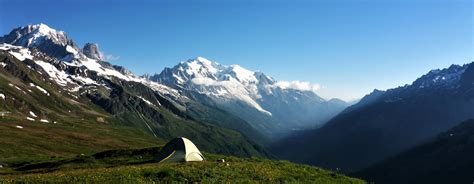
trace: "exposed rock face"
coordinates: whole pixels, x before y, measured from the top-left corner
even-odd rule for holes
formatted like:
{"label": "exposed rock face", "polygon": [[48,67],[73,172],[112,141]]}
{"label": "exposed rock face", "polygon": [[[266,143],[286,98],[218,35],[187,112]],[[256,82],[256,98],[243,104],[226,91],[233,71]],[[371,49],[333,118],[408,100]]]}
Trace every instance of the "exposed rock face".
{"label": "exposed rock face", "polygon": [[102,54],[99,50],[98,45],[93,43],[86,43],[82,50],[83,54],[88,57],[92,59],[99,60],[104,60],[104,58]]}

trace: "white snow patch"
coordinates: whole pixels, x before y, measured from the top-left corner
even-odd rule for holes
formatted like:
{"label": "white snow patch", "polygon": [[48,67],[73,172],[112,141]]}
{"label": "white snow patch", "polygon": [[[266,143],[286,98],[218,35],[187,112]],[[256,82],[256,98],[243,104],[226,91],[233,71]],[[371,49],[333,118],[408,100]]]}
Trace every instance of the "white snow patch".
{"label": "white snow patch", "polygon": [[130,81],[140,82],[143,81],[139,78],[131,76],[126,76],[119,72],[119,71],[102,67],[98,62],[99,61],[88,58],[83,59],[85,60],[81,60],[81,64],[85,66],[90,70],[98,72],[99,75],[112,76],[119,78],[123,80]]}
{"label": "white snow patch", "polygon": [[79,52],[74,48],[69,45],[66,46],[66,51],[75,55]]}
{"label": "white snow patch", "polygon": [[22,89],[17,86],[14,86],[16,89],[24,92]]}
{"label": "white snow patch", "polygon": [[188,64],[188,68],[186,69],[186,73],[189,75],[191,75],[195,73],[198,73],[200,68],[201,68],[201,65],[196,62],[191,62],[189,63]]}
{"label": "white snow patch", "polygon": [[8,50],[11,48],[8,46],[12,46],[11,45],[3,43],[1,44],[0,45],[0,50]]}
{"label": "white snow patch", "polygon": [[[149,105],[151,106],[155,106],[153,103],[144,98],[140,96],[136,96],[139,98]],[[158,103],[158,105],[162,105],[160,104]]]}
{"label": "white snow patch", "polygon": [[216,90],[216,94],[219,96],[223,96],[228,94],[227,90],[223,89],[224,88],[220,88]]}
{"label": "white snow patch", "polygon": [[40,119],[40,122],[49,123],[49,121],[45,119]]}
{"label": "white snow patch", "polygon": [[95,85],[99,85],[98,83],[90,78],[87,78],[77,75],[73,76],[72,77],[76,80],[81,82],[81,83],[90,85],[91,84]]}
{"label": "white snow patch", "polygon": [[173,74],[173,76],[177,81],[178,84],[183,84],[184,82],[184,80],[179,76],[175,74]]}
{"label": "white snow patch", "polygon": [[[85,57],[74,57],[78,60],[73,60],[70,62],[64,62],[64,64],[77,67],[84,66],[89,70],[96,71],[98,75],[107,76],[113,76],[123,80],[129,81],[142,82],[145,80],[133,75],[125,75],[116,70],[112,68],[108,68],[104,67],[96,60]],[[89,78],[82,77],[78,76],[72,76],[64,71],[60,70],[50,63],[39,60],[36,60],[35,63],[43,68],[47,73],[53,81],[54,80],[58,85],[65,86],[69,84],[77,84],[73,81],[74,79],[85,84],[91,84],[98,85],[97,82]],[[37,29],[34,36],[29,40],[33,43],[28,43],[34,45],[35,40],[40,37],[45,36],[53,38],[53,39],[61,37],[64,33],[62,31],[58,31],[54,30],[43,24],[33,25],[33,29]],[[33,59],[33,57],[28,49],[23,47],[15,46],[7,44],[0,44],[0,50],[6,50],[17,58],[22,61],[26,59]],[[67,51],[75,55],[79,54],[78,50],[69,45],[65,45]],[[78,86],[71,89],[76,91],[83,86]],[[29,65],[28,68],[32,69]]]}
{"label": "white snow patch", "polygon": [[37,29],[37,33],[39,33],[41,35],[45,36],[49,36],[50,34],[54,34],[63,33],[60,31],[58,32],[55,30],[46,25],[47,24],[39,23],[41,24],[32,25],[33,30],[34,29]]}
{"label": "white snow patch", "polygon": [[[27,36],[29,37],[27,45],[32,46],[40,44],[42,40],[46,37],[50,39],[54,42],[63,46],[67,45],[61,40],[65,40],[66,38],[65,32],[61,31],[57,31],[42,23],[34,25],[28,25],[27,27],[33,31]],[[27,26],[23,27],[24,28]]]}
{"label": "white snow patch", "polygon": [[240,65],[231,65],[232,74],[233,73],[234,73],[236,78],[241,82],[245,83],[256,82],[257,82],[257,80],[254,74],[256,74],[255,73],[239,66]]}
{"label": "white snow patch", "polygon": [[184,68],[185,69],[181,68],[178,70],[184,71],[190,76],[194,75],[199,77],[216,74],[220,71],[217,67],[221,67],[218,63],[214,63],[202,57],[198,57],[194,60],[186,62],[182,62]]}
{"label": "white snow patch", "polygon": [[27,58],[22,54],[17,52],[8,52],[11,54],[19,60],[22,61],[23,61]]}
{"label": "white snow patch", "polygon": [[2,93],[0,93],[0,98],[4,99],[5,101],[5,95]]}
{"label": "white snow patch", "polygon": [[26,93],[26,92],[22,90],[22,89],[17,86],[10,83],[9,82],[9,86],[12,87],[13,87],[18,90],[24,93],[25,95]]}
{"label": "white snow patch", "polygon": [[[194,84],[199,85],[194,89],[201,93],[208,95],[218,96],[231,99],[236,98],[244,102],[258,110],[268,115],[271,115],[271,113],[260,106],[251,96],[258,98],[258,96],[252,88],[246,88],[243,84],[239,82],[235,79],[231,78],[227,81],[218,81],[208,78],[194,78],[190,80]],[[199,87],[202,86],[217,88],[224,88],[228,93],[229,91],[228,95],[223,95],[219,93],[215,94],[216,93],[209,93],[206,89]],[[220,89],[221,91],[224,89]]]}
{"label": "white snow patch", "polygon": [[25,127],[21,126],[17,125],[18,126],[14,126],[19,129],[23,129]]}
{"label": "white snow patch", "polygon": [[36,118],[37,116],[34,112],[30,111],[29,110],[29,114],[32,116]]}
{"label": "white snow patch", "polygon": [[0,44],[0,50],[4,50],[11,54],[15,57],[21,61],[23,61],[26,59],[33,59],[33,56],[31,55],[29,50],[25,48],[19,46],[15,46],[8,44],[2,43],[4,44]]}
{"label": "white snow patch", "polygon": [[30,117],[27,117],[26,119],[31,121],[35,121],[35,119]]}
{"label": "white snow patch", "polygon": [[44,89],[39,86],[36,86],[37,89],[41,91],[48,96],[50,96],[50,94]]}
{"label": "white snow patch", "polygon": [[147,80],[143,82],[141,82],[145,85],[151,88],[155,91],[163,95],[167,96],[171,96],[177,99],[180,98],[181,98],[184,100],[188,98],[185,96],[180,95],[179,91],[175,89],[169,87],[165,85],[157,83],[152,81]]}
{"label": "white snow patch", "polygon": [[68,77],[71,75],[66,74],[64,71],[60,70],[58,70],[55,66],[51,64],[40,60],[36,60],[35,63],[42,67],[47,73],[50,77],[53,80],[58,84],[62,86],[64,86],[68,84],[68,83],[72,83],[71,79]]}

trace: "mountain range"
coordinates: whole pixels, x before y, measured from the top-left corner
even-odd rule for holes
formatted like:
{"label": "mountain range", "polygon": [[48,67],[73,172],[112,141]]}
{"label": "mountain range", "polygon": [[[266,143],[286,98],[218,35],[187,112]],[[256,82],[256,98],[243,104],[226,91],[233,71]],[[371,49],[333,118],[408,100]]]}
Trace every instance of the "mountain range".
{"label": "mountain range", "polygon": [[349,107],[326,123],[322,128],[310,130],[294,135],[274,144],[272,150],[279,156],[293,161],[312,164],[330,168],[337,168],[347,172],[358,171],[422,143],[470,118],[474,118],[474,69],[474,63],[462,65],[454,65],[442,70],[437,69],[429,72],[416,80],[412,84],[384,91],[375,90],[370,94],[361,99],[359,103]]}
{"label": "mountain range", "polygon": [[171,138],[183,136],[189,138],[204,152],[246,157],[278,158],[333,169],[372,181],[387,183],[416,183],[430,181],[435,183],[455,181],[464,182],[471,180],[465,170],[472,170],[471,147],[472,121],[474,113],[474,63],[432,70],[417,79],[411,84],[383,91],[375,90],[353,105],[338,99],[325,99],[317,95],[314,89],[296,87],[285,81],[279,81],[259,71],[250,71],[238,65],[225,65],[199,57],[180,62],[154,74],[136,75],[125,67],[112,64],[106,59],[96,43],[87,43],[81,48],[63,31],[58,31],[44,24],[36,24],[16,28],[0,39],[0,131],[2,135],[0,142],[1,163],[13,158],[23,160],[94,153],[110,149],[141,148],[160,145]]}
{"label": "mountain range", "polygon": [[[68,38],[65,32],[55,30],[43,24],[29,25],[15,29],[9,34],[0,38],[1,66],[1,79],[2,87],[0,92],[4,102],[1,110],[8,112],[6,121],[14,128],[17,143],[21,140],[29,138],[28,131],[35,131],[50,128],[62,133],[56,138],[73,141],[74,137],[66,134],[80,134],[86,142],[92,141],[106,130],[117,137],[127,136],[131,140],[140,137],[152,143],[154,136],[157,143],[179,136],[191,137],[205,151],[242,156],[269,156],[266,152],[247,137],[236,131],[213,124],[217,120],[203,122],[201,117],[193,117],[179,107],[173,100],[178,98],[187,99],[172,89],[163,85],[147,81],[134,75],[123,67],[115,66],[103,60],[96,44],[86,44],[83,49],[79,49],[73,41]],[[218,120],[222,124],[246,124],[242,120],[218,109],[209,108],[199,105],[210,114],[216,114],[216,117],[226,117]],[[42,141],[34,143],[44,147],[51,142]],[[32,143],[24,142],[28,145],[16,145],[23,149],[33,149],[27,146]],[[121,127],[130,127],[134,131],[126,132]],[[41,124],[28,125],[20,122],[36,122]],[[51,137],[50,132],[42,132],[42,136]],[[65,152],[73,152],[68,148],[60,148]],[[50,151],[58,151],[59,147],[52,147]],[[97,146],[102,149],[107,147],[105,141],[102,146]],[[20,125],[13,126],[13,121]],[[23,127],[15,130],[14,126]],[[130,146],[123,142],[119,144]]]}
{"label": "mountain range", "polygon": [[346,102],[337,99],[327,100],[320,97],[311,90],[302,90],[289,87],[261,72],[256,72],[250,71],[238,65],[226,66],[206,59],[198,56],[197,58],[182,62],[171,68],[165,68],[161,73],[149,76],[150,80],[173,88],[183,93],[188,97],[198,102],[224,110],[238,116],[251,124],[254,128],[270,137],[279,136],[282,134],[287,134],[294,130],[316,127],[321,125],[348,106]]}
{"label": "mountain range", "polygon": [[[151,76],[137,76],[124,67],[114,65],[106,61],[97,44],[88,42],[81,48],[63,31],[58,31],[44,24],[37,24],[15,28],[8,34],[0,38],[1,69],[2,87],[0,91],[4,101],[0,110],[7,111],[9,120],[24,122],[40,122],[45,126],[52,126],[51,122],[69,126],[58,128],[79,127],[73,122],[82,121],[93,129],[105,125],[115,128],[129,127],[140,132],[140,136],[150,141],[150,137],[160,140],[165,140],[180,136],[185,136],[194,140],[199,147],[209,152],[242,156],[271,156],[262,146],[267,145],[281,134],[288,134],[297,129],[319,126],[345,108],[347,104],[340,100],[325,100],[309,90],[295,89],[280,85],[278,81],[260,72],[253,72],[237,65],[225,66],[201,57],[182,62],[172,68],[165,68],[161,73]],[[23,125],[14,125],[25,129],[14,129],[19,137],[26,137],[20,132],[26,129]],[[80,131],[88,136],[87,131],[71,129],[67,131]],[[122,131],[115,135],[124,135]]]}

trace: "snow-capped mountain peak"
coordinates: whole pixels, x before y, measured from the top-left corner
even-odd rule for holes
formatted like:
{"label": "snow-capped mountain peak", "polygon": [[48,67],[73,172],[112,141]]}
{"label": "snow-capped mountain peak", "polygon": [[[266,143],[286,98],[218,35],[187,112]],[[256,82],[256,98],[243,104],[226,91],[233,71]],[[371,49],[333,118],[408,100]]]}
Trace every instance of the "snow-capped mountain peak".
{"label": "snow-capped mountain peak", "polygon": [[45,24],[41,23],[40,24],[28,25],[13,30],[10,34],[6,36],[4,41],[16,45],[26,47],[40,46],[45,40],[50,40],[56,44],[63,46],[69,45],[73,45],[71,40],[69,39],[64,31],[58,31],[49,27]]}
{"label": "snow-capped mountain peak", "polygon": [[84,49],[79,49],[73,41],[68,37],[64,31],[58,31],[46,25],[42,24],[28,25],[14,29],[8,34],[0,38],[0,50],[6,51],[22,61],[28,59],[40,67],[49,75],[52,80],[56,81],[59,85],[67,87],[69,91],[75,91],[85,85],[103,85],[95,81],[93,76],[103,76],[106,78],[116,77],[122,80],[140,82],[145,80],[134,75],[129,71],[122,67],[116,66],[104,61],[101,53],[96,44],[89,43],[84,46]]}
{"label": "snow-capped mountain peak", "polygon": [[30,34],[32,34],[32,37],[29,44],[37,44],[37,42],[40,38],[44,36],[49,38],[53,40],[54,42],[62,45],[66,45],[68,43],[63,41],[68,40],[66,35],[64,31],[57,31],[42,23],[39,24],[33,25],[28,25],[27,28],[33,30]]}
{"label": "snow-capped mountain peak", "polygon": [[181,68],[180,69],[185,71],[189,76],[195,75],[196,77],[203,76],[207,76],[215,74],[218,72],[221,65],[217,63],[212,62],[202,57],[197,57],[197,58],[189,60],[185,62],[181,62],[181,64],[177,66]]}
{"label": "snow-capped mountain peak", "polygon": [[[238,65],[225,65],[217,63],[201,57],[197,57],[180,63],[171,68],[165,68],[161,73],[151,76],[147,76],[147,79],[169,86],[185,94],[189,94],[189,97],[204,104],[209,104],[235,114],[244,120],[255,123],[255,126],[264,129],[269,129],[280,127],[284,129],[294,126],[307,126],[309,122],[313,122],[322,123],[346,106],[346,103],[334,100],[327,101],[317,95],[315,92],[319,86],[308,82],[292,81],[277,81],[261,72],[252,71]],[[296,122],[292,125],[284,125],[288,122]]]}
{"label": "snow-capped mountain peak", "polygon": [[173,76],[177,81],[181,83],[184,81],[189,80],[193,78],[209,78],[213,80],[224,81],[235,80],[245,84],[254,83],[258,83],[255,72],[246,69],[238,65],[232,65],[228,66],[213,62],[203,57],[196,57],[195,59],[191,59],[181,63],[176,66],[172,68],[174,74]]}
{"label": "snow-capped mountain peak", "polygon": [[75,43],[70,39],[64,31],[58,31],[49,27],[45,24],[41,23],[40,24],[28,25],[14,29],[8,34],[0,38],[0,43],[4,43],[13,45],[20,46],[27,48],[36,48],[40,50],[40,51],[58,59],[68,58],[72,58],[70,54],[74,55],[79,52],[79,50]]}
{"label": "snow-capped mountain peak", "polygon": [[194,59],[192,60],[197,61],[205,65],[211,65],[213,62],[203,57],[199,56]]}
{"label": "snow-capped mountain peak", "polygon": [[228,72],[239,81],[242,83],[247,83],[245,84],[254,83],[258,83],[258,81],[255,75],[255,72],[248,70],[238,65],[234,65],[236,64],[229,66],[230,71]]}
{"label": "snow-capped mountain peak", "polygon": [[462,75],[466,69],[468,65],[462,65],[464,66],[456,65],[451,65],[449,68],[432,70],[415,81],[413,82],[412,87],[419,88],[424,88],[440,86],[451,87],[449,88],[456,87],[456,86]]}
{"label": "snow-capped mountain peak", "polygon": [[[299,84],[289,83],[286,86],[278,82],[261,72],[255,72],[244,68],[236,64],[227,66],[214,62],[202,57],[198,57],[181,63],[171,68],[166,68],[159,74],[149,77],[149,79],[175,88],[179,90],[186,90],[195,92],[206,95],[213,99],[218,103],[230,103],[234,102],[238,104],[242,102],[267,115],[272,115],[271,111],[264,108],[261,104],[266,104],[265,100],[271,96],[272,100],[284,98],[293,99],[297,99],[306,94],[311,100],[320,102],[324,100],[315,94],[313,88],[305,87],[307,88],[295,87],[296,86],[301,86],[299,81]],[[310,84],[303,83],[307,86],[311,86]],[[306,93],[311,90],[311,93]]]}

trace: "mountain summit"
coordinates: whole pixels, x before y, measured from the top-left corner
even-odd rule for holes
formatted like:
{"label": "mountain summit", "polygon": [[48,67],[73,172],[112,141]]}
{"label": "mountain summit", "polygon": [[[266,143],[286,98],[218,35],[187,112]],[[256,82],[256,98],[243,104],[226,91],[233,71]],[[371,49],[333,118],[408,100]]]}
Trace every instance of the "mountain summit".
{"label": "mountain summit", "polygon": [[[348,171],[357,171],[388,158],[419,144],[424,143],[443,131],[447,131],[465,120],[474,118],[474,62],[463,65],[453,65],[447,68],[432,70],[414,81],[411,85],[407,85],[385,91],[375,91],[365,97],[358,103],[348,108],[329,121],[326,125],[316,130],[309,131],[304,134],[295,135],[275,144],[274,151],[283,158],[330,168],[338,168]],[[314,145],[308,149],[307,144]]]}
{"label": "mountain summit", "polygon": [[[96,72],[97,75],[116,77],[128,81],[141,81],[141,79],[132,74],[127,70],[122,67],[112,65],[103,61],[105,60],[98,48],[98,44],[86,43],[83,49],[79,49],[73,40],[70,39],[64,31],[58,31],[44,24],[28,25],[14,29],[8,34],[0,38],[0,43],[4,43],[3,47],[7,49],[12,53],[16,53],[14,50],[22,49],[23,53],[17,53],[25,56],[22,57],[32,58],[38,55],[45,55],[61,62],[48,63],[42,62],[42,66],[47,67],[47,71],[53,79],[65,86],[71,86],[71,89],[78,89],[77,82],[80,86],[84,85],[97,84],[90,79],[90,76],[85,69]],[[65,70],[75,71],[69,75]],[[70,68],[82,68],[80,70]]]}
{"label": "mountain summit", "polygon": [[150,80],[167,85],[181,91],[185,91],[191,97],[202,103],[213,105],[232,113],[249,122],[257,129],[270,134],[277,132],[282,133],[288,133],[295,129],[318,126],[345,108],[347,104],[334,101],[327,101],[320,97],[310,89],[305,90],[286,85],[261,72],[254,72],[237,65],[226,66],[202,57],[195,58],[182,62],[171,68],[165,68],[161,73],[149,77]]}
{"label": "mountain summit", "polygon": [[78,50],[79,50],[74,42],[68,37],[64,31],[59,31],[55,30],[44,24],[40,23],[41,24],[29,25],[25,26],[14,29],[8,34],[3,37],[0,37],[0,43],[5,43],[13,45],[20,46],[27,48],[37,48],[41,51],[59,59],[64,58],[71,53],[76,54]]}
{"label": "mountain summit", "polygon": [[84,54],[86,56],[92,59],[99,60],[105,60],[105,59],[102,53],[99,51],[98,44],[90,43],[86,43],[83,48],[82,51]]}
{"label": "mountain summit", "polygon": [[259,82],[255,76],[255,73],[236,65],[227,66],[214,62],[212,62],[202,57],[197,57],[197,58],[182,62],[172,68],[166,68],[158,75],[151,77],[151,80],[182,89],[195,91],[212,97],[230,100],[237,100],[243,102],[248,105],[265,114],[271,116],[271,113],[261,107],[256,101],[256,100],[261,98],[258,89]]}
{"label": "mountain summit", "polygon": [[49,41],[62,46],[71,45],[75,44],[68,37],[64,31],[57,31],[42,23],[38,24],[25,26],[17,28],[13,30],[5,37],[0,41],[7,43],[20,46],[26,47],[39,46],[43,44],[44,42]]}

